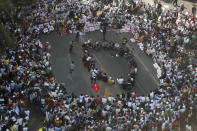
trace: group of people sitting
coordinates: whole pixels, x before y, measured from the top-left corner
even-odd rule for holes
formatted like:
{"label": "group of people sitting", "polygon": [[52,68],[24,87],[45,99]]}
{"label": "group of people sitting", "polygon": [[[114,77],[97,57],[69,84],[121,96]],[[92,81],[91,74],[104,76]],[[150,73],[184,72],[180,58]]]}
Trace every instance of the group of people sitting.
{"label": "group of people sitting", "polygon": [[[83,50],[84,52],[82,60],[85,66],[87,67],[91,74],[91,83],[97,82],[95,81],[97,80],[102,80],[111,84],[114,84],[116,80],[120,86],[124,88],[131,89],[134,85],[135,76],[137,72],[137,65],[134,60],[133,57],[133,49],[130,50],[126,45],[127,39],[126,41],[124,37],[121,45],[117,43],[110,42],[104,41],[106,42],[95,42],[95,43],[89,40],[82,45]],[[97,66],[96,68],[96,62],[94,59],[92,54],[90,53],[102,49],[112,50],[113,52],[112,56],[119,57],[123,57],[127,59],[129,64],[129,68],[128,79],[124,79],[123,77],[118,78],[115,80],[110,76],[107,75],[107,73],[105,73],[99,70]]]}

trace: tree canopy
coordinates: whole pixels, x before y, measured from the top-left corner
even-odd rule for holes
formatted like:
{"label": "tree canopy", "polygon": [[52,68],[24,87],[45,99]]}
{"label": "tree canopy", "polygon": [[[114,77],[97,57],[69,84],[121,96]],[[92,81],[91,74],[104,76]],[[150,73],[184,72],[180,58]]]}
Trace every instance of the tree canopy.
{"label": "tree canopy", "polygon": [[39,0],[11,0],[14,4],[15,6],[28,5],[29,5]]}
{"label": "tree canopy", "polygon": [[14,5],[12,1],[10,0],[0,0],[0,10],[3,11],[9,12]]}
{"label": "tree canopy", "polygon": [[[4,14],[8,14],[9,15],[11,11],[14,7],[20,6],[29,5],[37,1],[38,0],[0,0],[0,15]],[[15,40],[12,34],[6,29],[1,20],[0,21],[0,48],[2,51],[2,48],[9,47],[13,46],[15,42]]]}

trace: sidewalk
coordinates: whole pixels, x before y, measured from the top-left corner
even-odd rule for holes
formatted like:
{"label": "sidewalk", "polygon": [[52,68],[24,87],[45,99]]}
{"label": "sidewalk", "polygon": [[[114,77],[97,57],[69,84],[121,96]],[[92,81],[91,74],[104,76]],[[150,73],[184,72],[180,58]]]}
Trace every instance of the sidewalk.
{"label": "sidewalk", "polygon": [[[192,11],[192,7],[195,6],[197,7],[197,0],[178,0],[178,6],[183,2],[185,6],[185,10],[183,11],[187,11],[191,12]],[[164,10],[173,9],[174,8],[174,4],[173,6],[172,2],[166,2],[164,1],[168,1],[166,0],[158,0],[158,3],[159,1],[162,5],[162,7]],[[154,5],[154,1],[152,0],[141,0],[147,4],[149,3],[150,5]],[[174,1],[172,0],[168,0],[169,1]]]}

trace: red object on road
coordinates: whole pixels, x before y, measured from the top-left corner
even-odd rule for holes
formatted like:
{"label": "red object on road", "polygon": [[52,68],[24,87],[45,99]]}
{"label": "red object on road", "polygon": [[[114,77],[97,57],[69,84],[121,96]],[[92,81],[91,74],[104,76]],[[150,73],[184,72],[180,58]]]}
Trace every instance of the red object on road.
{"label": "red object on road", "polygon": [[85,65],[88,69],[90,67],[91,63],[92,62],[88,61],[86,63],[85,61]]}
{"label": "red object on road", "polygon": [[175,126],[179,126],[180,124],[181,123],[173,122],[172,121],[172,125]]}
{"label": "red object on road", "polygon": [[100,87],[98,84],[94,83],[92,83],[94,84],[90,87],[97,92],[99,91]]}

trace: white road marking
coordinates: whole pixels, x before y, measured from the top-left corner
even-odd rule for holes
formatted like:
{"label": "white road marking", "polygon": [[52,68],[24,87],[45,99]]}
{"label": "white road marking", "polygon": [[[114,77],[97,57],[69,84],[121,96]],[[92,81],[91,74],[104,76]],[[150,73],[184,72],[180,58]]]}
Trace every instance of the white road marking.
{"label": "white road marking", "polygon": [[135,54],[134,55],[143,66],[146,71],[149,72],[149,69],[148,68],[144,63],[139,57],[139,55]]}
{"label": "white road marking", "polygon": [[153,77],[153,79],[158,86],[159,84],[158,80],[156,80],[156,79],[153,75],[149,70],[147,66],[145,64],[139,57],[138,55],[134,55],[142,65],[146,71],[147,73],[148,71],[149,77],[150,75],[152,79]]}
{"label": "white road marking", "polygon": [[[157,79],[156,81],[156,79],[153,75],[149,70],[145,63],[140,59],[139,55],[135,54],[134,55],[134,56],[140,63],[144,68],[147,73],[153,80],[157,85],[158,87],[160,85],[158,81]],[[128,47],[131,48],[131,46]]]}
{"label": "white road marking", "polygon": [[94,53],[93,55],[95,59],[101,67],[101,70],[105,70],[104,69],[101,62],[100,61]]}

